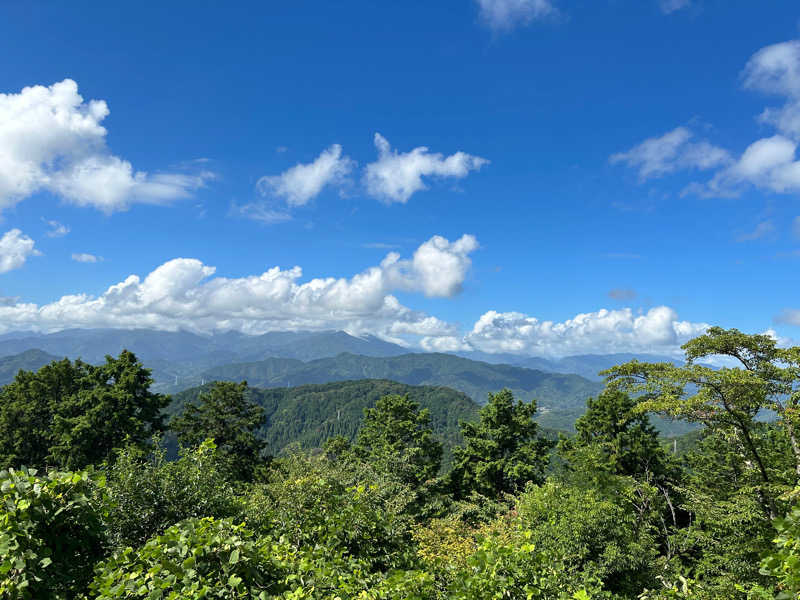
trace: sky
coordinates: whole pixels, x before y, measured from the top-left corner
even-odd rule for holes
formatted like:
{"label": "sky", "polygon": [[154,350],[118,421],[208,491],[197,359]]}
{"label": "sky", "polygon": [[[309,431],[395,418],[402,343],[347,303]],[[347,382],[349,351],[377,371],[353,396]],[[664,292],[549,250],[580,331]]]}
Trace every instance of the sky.
{"label": "sky", "polygon": [[50,332],[73,327],[150,328],[202,332],[342,329],[356,335],[373,335],[417,349],[549,356],[621,352],[676,353],[680,344],[712,325],[769,333],[786,344],[800,338],[800,155],[800,6],[796,1],[694,0],[444,0],[440,2],[210,2],[32,2],[0,2],[0,231],[0,333],[19,330]]}

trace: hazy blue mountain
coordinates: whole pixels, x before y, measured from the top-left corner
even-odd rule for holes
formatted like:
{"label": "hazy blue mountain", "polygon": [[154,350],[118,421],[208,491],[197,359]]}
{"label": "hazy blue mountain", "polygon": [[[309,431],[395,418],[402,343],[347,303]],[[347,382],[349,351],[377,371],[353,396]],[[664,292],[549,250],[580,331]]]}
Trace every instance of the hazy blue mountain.
{"label": "hazy blue mountain", "polygon": [[33,349],[14,355],[0,358],[0,386],[5,385],[11,382],[20,370],[31,371],[36,371],[42,367],[52,362],[60,359],[60,357],[52,355],[37,349]]}
{"label": "hazy blue mountain", "polygon": [[388,379],[410,385],[427,385],[446,386],[465,393],[480,405],[486,402],[487,394],[508,387],[519,397],[527,401],[536,398],[540,407],[542,424],[558,429],[570,428],[577,415],[582,414],[587,398],[598,393],[603,388],[600,384],[575,375],[550,373],[508,365],[495,365],[446,354],[409,354],[393,357],[370,357],[346,353],[303,363],[274,359],[216,367],[203,372],[201,376],[205,381],[217,380],[246,381],[252,386],[269,388],[358,379]]}
{"label": "hazy blue mountain", "polygon": [[617,353],[604,355],[591,354],[570,356],[559,359],[548,359],[537,357],[526,358],[515,362],[520,366],[560,373],[572,373],[596,381],[600,381],[604,378],[597,374],[603,370],[635,359],[644,362],[670,362],[676,364],[682,364],[682,362],[669,357],[646,354]]}

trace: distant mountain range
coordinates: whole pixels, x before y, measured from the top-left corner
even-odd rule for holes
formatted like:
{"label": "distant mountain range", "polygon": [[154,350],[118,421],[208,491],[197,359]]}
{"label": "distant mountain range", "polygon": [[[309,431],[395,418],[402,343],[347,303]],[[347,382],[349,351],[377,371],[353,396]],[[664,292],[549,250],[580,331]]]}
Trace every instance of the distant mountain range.
{"label": "distant mountain range", "polygon": [[[99,364],[107,354],[116,355],[124,349],[131,350],[153,372],[155,392],[174,393],[214,380],[246,380],[254,387],[277,388],[363,379],[386,379],[409,385],[446,386],[465,394],[477,403],[484,404],[488,393],[507,387],[524,400],[537,399],[540,409],[540,423],[555,429],[569,429],[585,408],[586,399],[599,393],[603,387],[598,372],[634,358],[649,361],[671,361],[666,357],[627,354],[587,355],[550,359],[473,352],[460,355],[435,353],[408,353],[408,349],[371,336],[357,337],[342,331],[308,332],[276,332],[253,336],[233,332],[206,336],[185,332],[170,332],[149,330],[73,329],[51,334],[10,333],[0,336],[0,385],[10,382],[19,369],[35,370],[52,361],[65,357]],[[662,425],[662,430],[672,431],[673,427]]]}

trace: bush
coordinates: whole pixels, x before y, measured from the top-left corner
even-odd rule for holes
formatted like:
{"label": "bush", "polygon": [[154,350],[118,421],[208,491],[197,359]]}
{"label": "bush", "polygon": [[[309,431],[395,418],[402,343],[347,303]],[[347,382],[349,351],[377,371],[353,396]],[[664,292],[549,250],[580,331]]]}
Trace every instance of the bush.
{"label": "bush", "polygon": [[256,487],[248,499],[245,517],[248,526],[258,531],[278,537],[283,536],[295,546],[323,546],[351,557],[365,560],[375,570],[407,567],[413,559],[415,551],[411,537],[412,519],[403,512],[413,498],[413,492],[400,484],[382,479],[367,466],[359,463],[334,464],[324,458],[294,455],[280,462],[281,470],[269,484]]}
{"label": "bush", "polygon": [[0,472],[0,597],[8,599],[63,599],[74,598],[84,591],[91,576],[92,566],[103,556],[105,537],[102,520],[105,501],[102,478],[93,478],[89,472],[62,472],[52,471],[39,476],[35,470],[23,468],[19,470],[11,469]]}
{"label": "bush", "polygon": [[168,527],[184,519],[194,517],[211,517],[222,518],[237,515],[241,505],[227,476],[213,442],[208,440],[193,450],[184,450],[179,460],[170,463],[165,457],[165,450],[156,444],[153,453],[147,456],[135,448],[126,448],[109,471],[108,486],[112,504],[108,517],[110,541],[116,546],[140,546],[153,536],[161,533]]}

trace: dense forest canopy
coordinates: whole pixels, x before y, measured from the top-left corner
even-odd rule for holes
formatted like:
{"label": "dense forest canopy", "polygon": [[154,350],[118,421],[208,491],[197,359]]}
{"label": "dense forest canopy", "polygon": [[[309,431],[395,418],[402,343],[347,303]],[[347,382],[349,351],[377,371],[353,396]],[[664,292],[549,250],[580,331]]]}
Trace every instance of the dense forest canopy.
{"label": "dense forest canopy", "polygon": [[[556,436],[536,423],[538,403],[517,397],[511,389],[497,389],[480,407],[464,394],[440,387],[416,387],[380,379],[259,390],[244,383],[216,382],[170,397],[151,391],[151,373],[128,350],[97,365],[63,359],[18,374],[0,393],[0,597],[15,599],[232,598],[482,600],[487,598],[602,599],[630,600],[800,598],[800,453],[797,414],[800,397],[800,348],[779,348],[771,337],[713,328],[684,345],[687,363],[630,361],[607,370],[605,389],[589,397],[572,434]],[[701,429],[675,442],[663,440],[650,419],[653,414],[701,425]],[[702,362],[720,354],[736,365],[713,370]],[[176,439],[181,449],[174,458],[169,450]],[[761,420],[766,410],[776,418]]]}

